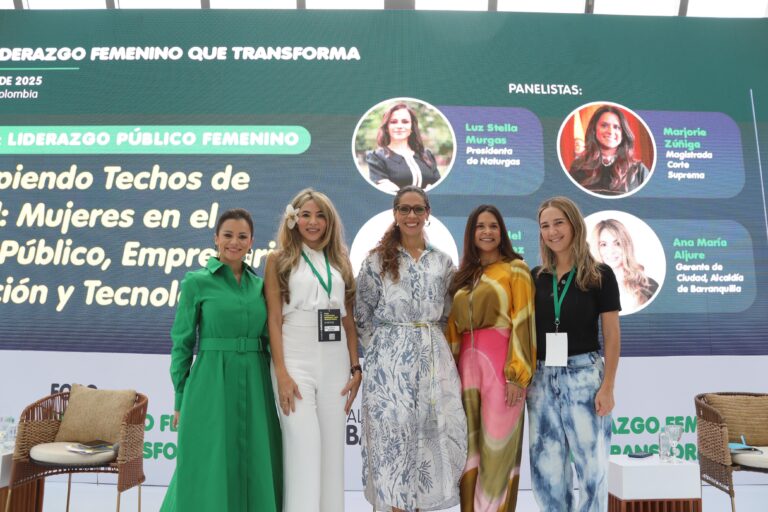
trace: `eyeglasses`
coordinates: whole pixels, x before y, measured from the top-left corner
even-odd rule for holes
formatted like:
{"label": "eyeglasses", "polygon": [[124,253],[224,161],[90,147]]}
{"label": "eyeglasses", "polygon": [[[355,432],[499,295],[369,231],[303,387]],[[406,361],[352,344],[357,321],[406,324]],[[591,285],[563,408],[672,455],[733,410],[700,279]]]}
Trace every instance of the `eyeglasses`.
{"label": "eyeglasses", "polygon": [[412,210],[415,215],[420,216],[424,215],[427,211],[427,207],[420,205],[413,206],[407,205],[399,205],[394,208],[399,214],[404,215],[408,215]]}

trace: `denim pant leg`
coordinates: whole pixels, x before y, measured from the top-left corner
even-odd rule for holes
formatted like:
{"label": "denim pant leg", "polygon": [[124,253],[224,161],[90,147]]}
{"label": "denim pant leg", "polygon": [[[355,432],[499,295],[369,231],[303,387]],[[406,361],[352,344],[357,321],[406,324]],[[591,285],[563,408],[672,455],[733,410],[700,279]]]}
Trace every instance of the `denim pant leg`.
{"label": "denim pant leg", "polygon": [[569,357],[567,369],[562,369],[563,375],[560,383],[562,406],[562,420],[575,465],[580,492],[578,512],[606,512],[608,503],[607,479],[611,432],[611,415],[601,417],[596,414],[594,401],[596,394],[602,383],[604,368],[603,361],[597,352]]}
{"label": "denim pant leg", "polygon": [[538,362],[536,371],[532,384],[528,387],[527,402],[529,417],[529,443],[532,485],[533,493],[540,510],[547,512],[570,512],[573,508],[573,496],[572,473],[569,457],[570,450],[562,418],[559,378],[562,368],[544,366],[543,362]]}

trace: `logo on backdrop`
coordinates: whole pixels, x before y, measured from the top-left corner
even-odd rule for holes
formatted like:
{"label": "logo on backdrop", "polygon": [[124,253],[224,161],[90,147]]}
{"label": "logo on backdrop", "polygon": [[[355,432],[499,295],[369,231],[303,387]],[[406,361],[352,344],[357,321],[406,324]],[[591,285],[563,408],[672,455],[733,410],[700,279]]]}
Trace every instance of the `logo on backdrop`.
{"label": "logo on backdrop", "polygon": [[[50,394],[52,394],[70,391],[72,384],[66,383],[51,383],[50,388]],[[87,387],[94,389],[98,389],[96,385],[92,384],[88,384]]]}

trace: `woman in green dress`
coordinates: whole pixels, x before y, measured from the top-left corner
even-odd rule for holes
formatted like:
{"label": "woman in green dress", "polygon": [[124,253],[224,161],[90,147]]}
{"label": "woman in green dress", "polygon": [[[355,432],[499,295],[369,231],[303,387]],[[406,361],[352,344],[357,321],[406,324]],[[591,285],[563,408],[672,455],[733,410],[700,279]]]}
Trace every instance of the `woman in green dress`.
{"label": "woman in green dress", "polygon": [[[247,210],[233,209],[223,213],[217,222],[214,240],[219,254],[218,258],[210,258],[205,268],[188,273],[183,281],[175,320],[172,328],[171,375],[175,391],[174,425],[178,425],[177,466],[160,512],[189,512],[222,510],[230,512],[280,512],[282,508],[282,447],[270,376],[265,301],[263,295],[263,282],[243,260],[253,243],[253,222]],[[198,354],[193,364],[193,348],[198,344]]]}

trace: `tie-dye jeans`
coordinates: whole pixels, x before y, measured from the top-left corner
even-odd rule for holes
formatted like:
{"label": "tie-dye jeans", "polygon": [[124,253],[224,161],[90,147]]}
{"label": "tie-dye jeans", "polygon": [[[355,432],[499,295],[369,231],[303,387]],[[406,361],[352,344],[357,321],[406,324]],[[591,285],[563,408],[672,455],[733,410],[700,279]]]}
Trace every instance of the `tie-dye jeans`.
{"label": "tie-dye jeans", "polygon": [[[529,425],[531,472],[533,494],[542,512],[605,512],[607,508],[607,492],[608,462],[611,432],[611,415],[601,417],[596,414],[594,399],[603,379],[604,363],[598,352],[592,352],[569,357],[566,367],[546,367],[543,361],[538,361],[534,379],[528,390],[527,401],[529,416]],[[571,455],[577,473],[579,492],[579,506],[574,501]]]}

